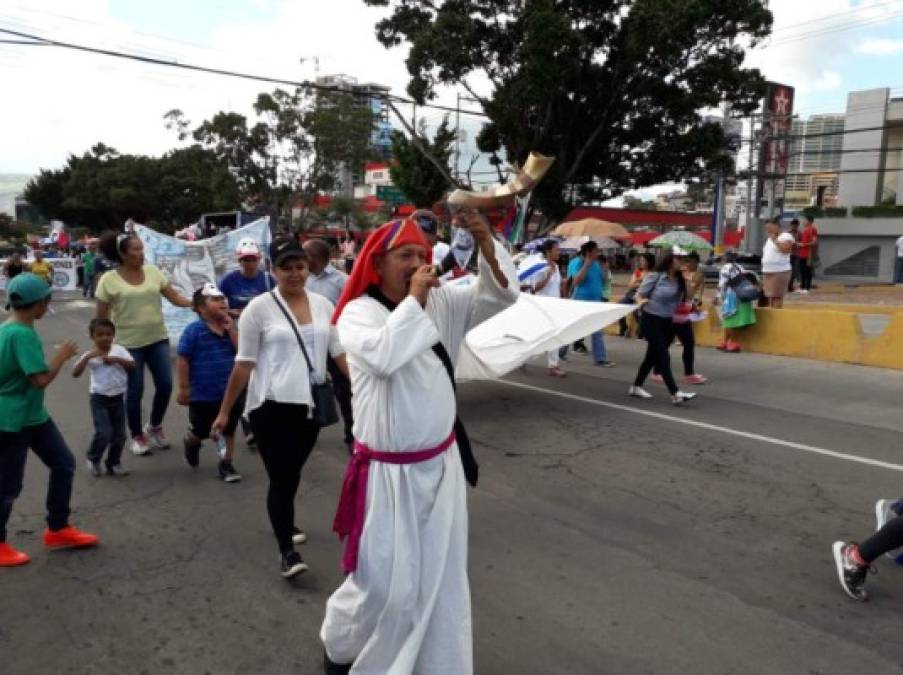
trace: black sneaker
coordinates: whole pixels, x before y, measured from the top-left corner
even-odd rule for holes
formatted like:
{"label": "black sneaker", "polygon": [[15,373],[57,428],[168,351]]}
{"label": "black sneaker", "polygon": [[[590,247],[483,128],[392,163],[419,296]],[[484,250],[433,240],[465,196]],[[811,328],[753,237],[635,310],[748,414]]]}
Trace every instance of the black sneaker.
{"label": "black sneaker", "polygon": [[281,558],[280,572],[282,577],[288,579],[304,572],[309,569],[300,556],[296,551],[290,551],[283,554]]}
{"label": "black sneaker", "polygon": [[230,462],[224,460],[219,462],[218,467],[219,475],[222,480],[227,483],[232,483],[240,481],[242,477],[235,469],[231,462]]}
{"label": "black sneaker", "polygon": [[585,354],[589,353],[587,348],[584,344],[577,343],[573,345],[573,350],[577,353],[581,354]]}
{"label": "black sneaker", "polygon": [[201,446],[200,444],[191,444],[186,440],[184,444],[184,453],[185,459],[189,466],[196,468],[199,464],[199,453]]}
{"label": "black sneaker", "polygon": [[89,459],[86,464],[88,470],[92,476],[97,477],[102,476],[102,470],[100,462],[96,462]]}
{"label": "black sneaker", "polygon": [[120,464],[116,464],[112,465],[108,464],[106,466],[106,471],[107,475],[111,476],[120,477],[128,476],[130,472],[124,467]]}
{"label": "black sneaker", "polygon": [[835,541],[832,550],[839,581],[845,593],[852,598],[858,601],[867,601],[867,594],[864,585],[870,566],[860,566],[853,560],[852,551],[858,545],[854,542],[847,543],[842,541]]}
{"label": "black sneaker", "polygon": [[293,526],[292,540],[294,544],[300,545],[306,543],[307,540],[307,536],[305,532],[299,528],[295,526]]}
{"label": "black sneaker", "polygon": [[352,665],[345,665],[337,664],[331,661],[326,653],[324,651],[324,671],[325,675],[349,675]]}

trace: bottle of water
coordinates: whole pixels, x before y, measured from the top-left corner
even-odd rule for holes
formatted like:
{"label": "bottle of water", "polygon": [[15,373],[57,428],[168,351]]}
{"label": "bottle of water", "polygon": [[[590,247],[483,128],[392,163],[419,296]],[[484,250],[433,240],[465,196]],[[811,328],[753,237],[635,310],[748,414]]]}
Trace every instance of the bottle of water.
{"label": "bottle of water", "polygon": [[452,252],[456,262],[461,269],[465,268],[473,255],[475,248],[475,241],[472,234],[466,229],[458,227],[454,227],[451,246]]}
{"label": "bottle of water", "polygon": [[227,448],[225,439],[222,434],[218,434],[215,439],[216,449],[218,455],[221,460],[223,460],[226,458]]}

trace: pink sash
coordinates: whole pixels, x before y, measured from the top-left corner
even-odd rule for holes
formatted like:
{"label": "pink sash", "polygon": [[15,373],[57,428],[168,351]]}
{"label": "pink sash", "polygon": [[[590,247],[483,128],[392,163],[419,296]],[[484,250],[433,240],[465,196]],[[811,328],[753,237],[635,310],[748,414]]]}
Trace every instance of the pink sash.
{"label": "pink sash", "polygon": [[391,452],[375,451],[355,440],[353,453],[347,468],[332,530],[337,533],[340,539],[347,539],[342,560],[342,569],[347,574],[356,571],[360,540],[364,524],[369,464],[374,461],[392,464],[412,464],[426,461],[439,455],[450,447],[455,441],[454,429],[445,441],[436,447],[417,451],[401,452]]}

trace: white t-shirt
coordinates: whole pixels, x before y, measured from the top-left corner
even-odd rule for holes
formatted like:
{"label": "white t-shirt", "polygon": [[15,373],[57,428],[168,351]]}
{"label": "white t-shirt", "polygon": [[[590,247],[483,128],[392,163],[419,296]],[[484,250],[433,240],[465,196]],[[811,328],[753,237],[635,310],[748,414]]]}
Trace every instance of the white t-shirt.
{"label": "white t-shirt", "polygon": [[[787,271],[791,271],[792,267],[790,259],[790,253],[782,253],[773,240],[767,238],[763,249],[762,262],[762,269],[763,273],[778,273]],[[785,232],[780,234],[776,237],[777,242],[783,242],[794,243],[793,236],[789,233]]]}
{"label": "white t-shirt", "polygon": [[897,253],[897,257],[903,258],[903,235],[897,239],[896,244]]}
{"label": "white t-shirt", "polygon": [[[94,357],[88,361],[87,366],[90,373],[90,380],[89,393],[94,394],[100,394],[106,396],[117,396],[125,393],[127,388],[127,372],[121,364],[105,364],[101,357]],[[113,344],[110,349],[109,356],[134,361],[127,349],[117,344]]]}
{"label": "white t-shirt", "polygon": [[[557,263],[552,269],[551,276],[547,284],[540,290],[536,291],[536,295],[559,298],[561,293],[561,275]],[[539,280],[546,278],[544,275]]]}
{"label": "white t-shirt", "polygon": [[[255,363],[248,386],[245,412],[249,413],[262,405],[267,400],[313,406],[308,365],[302,353],[295,334],[281,310],[268,292],[253,298],[242,313],[239,322],[239,345],[236,361]],[[330,323],[334,307],[326,298],[315,293],[307,293],[313,324],[296,325],[304,340],[305,327],[312,335],[312,349],[305,343],[314,368],[314,382],[323,383],[326,378],[326,357],[329,352],[333,357],[343,354],[344,350],[339,341],[336,327]],[[293,320],[288,304],[276,288],[275,293]]]}

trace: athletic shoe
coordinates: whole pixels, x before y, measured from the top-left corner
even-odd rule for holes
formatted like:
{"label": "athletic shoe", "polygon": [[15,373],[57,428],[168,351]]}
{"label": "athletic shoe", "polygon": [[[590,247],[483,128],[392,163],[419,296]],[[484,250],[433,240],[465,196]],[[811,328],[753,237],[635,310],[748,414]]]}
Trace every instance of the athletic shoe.
{"label": "athletic shoe", "polygon": [[86,464],[88,470],[92,476],[96,477],[100,477],[102,474],[102,468],[100,462],[96,462],[89,459]]}
{"label": "athletic shoe", "polygon": [[643,388],[638,386],[631,386],[628,391],[629,396],[635,397],[643,399],[651,399],[653,396],[647,391]]}
{"label": "athletic shoe", "polygon": [[549,375],[553,377],[557,377],[561,378],[566,377],[566,374],[560,367],[557,366],[549,368]]}
{"label": "athletic shoe", "polygon": [[853,542],[847,543],[839,540],[833,543],[832,550],[839,581],[845,593],[856,601],[867,601],[867,594],[864,585],[870,566],[860,566],[853,558],[853,551],[857,549],[857,544]]}
{"label": "athletic shoe", "polygon": [[106,471],[107,475],[117,477],[122,477],[130,475],[130,471],[120,464],[116,464],[110,465],[109,463],[106,467]]}
{"label": "athletic shoe", "polygon": [[242,477],[235,469],[231,462],[230,462],[224,460],[219,462],[218,469],[220,477],[224,482],[229,483],[239,482]]}
{"label": "athletic shoe", "polygon": [[663,377],[659,374],[653,373],[650,377],[651,380],[658,383],[662,383],[663,381]]}
{"label": "athletic shoe", "polygon": [[332,662],[324,650],[324,671],[325,675],[349,675],[351,668],[353,664],[343,665]]}
{"label": "athletic shoe", "polygon": [[699,385],[703,384],[707,382],[707,378],[705,376],[698,374],[693,374],[685,377],[684,382],[688,384]]}
{"label": "athletic shoe", "polygon": [[132,437],[131,446],[131,452],[137,456],[151,455],[152,453],[146,437],[143,435]]}
{"label": "athletic shoe", "polygon": [[283,578],[288,579],[306,571],[309,569],[300,556],[296,551],[290,551],[283,554],[281,558],[280,573]]}
{"label": "athletic shoe", "polygon": [[303,544],[307,542],[307,536],[305,532],[299,528],[293,526],[293,530],[292,539],[293,543],[298,545]]}
{"label": "athletic shoe", "polygon": [[196,468],[199,463],[199,452],[201,448],[201,444],[192,444],[186,439],[184,442],[184,453],[185,459],[189,466]]}
{"label": "athletic shoe", "polygon": [[[876,518],[876,531],[881,529],[889,521],[899,516],[892,508],[897,500],[883,499],[877,501],[875,506]],[[895,549],[884,554],[888,557],[896,561],[901,552],[900,549]]]}
{"label": "athletic shoe", "polygon": [[54,531],[46,529],[43,535],[43,541],[46,547],[51,548],[83,548],[95,546],[99,543],[99,538],[95,535],[83,532],[72,526],[67,526],[58,530]]}
{"label": "athletic shoe", "polygon": [[616,366],[617,365],[616,363],[612,361],[605,360],[603,361],[597,361],[596,364],[598,366],[608,368],[612,368]]}
{"label": "athletic shoe", "polygon": [[573,350],[577,353],[582,354],[587,354],[588,352],[587,348],[585,345],[581,344],[576,344],[573,346]]}
{"label": "athletic shoe", "polygon": [[679,390],[671,396],[672,404],[676,405],[680,405],[687,401],[691,400],[697,396],[697,394],[685,392]]}
{"label": "athletic shoe", "polygon": [[144,427],[144,433],[151,447],[157,449],[170,449],[170,444],[164,434],[162,427],[151,427],[149,424]]}
{"label": "athletic shoe", "polygon": [[0,567],[10,567],[23,565],[30,562],[30,557],[23,552],[17,550],[5,542],[0,542]]}

